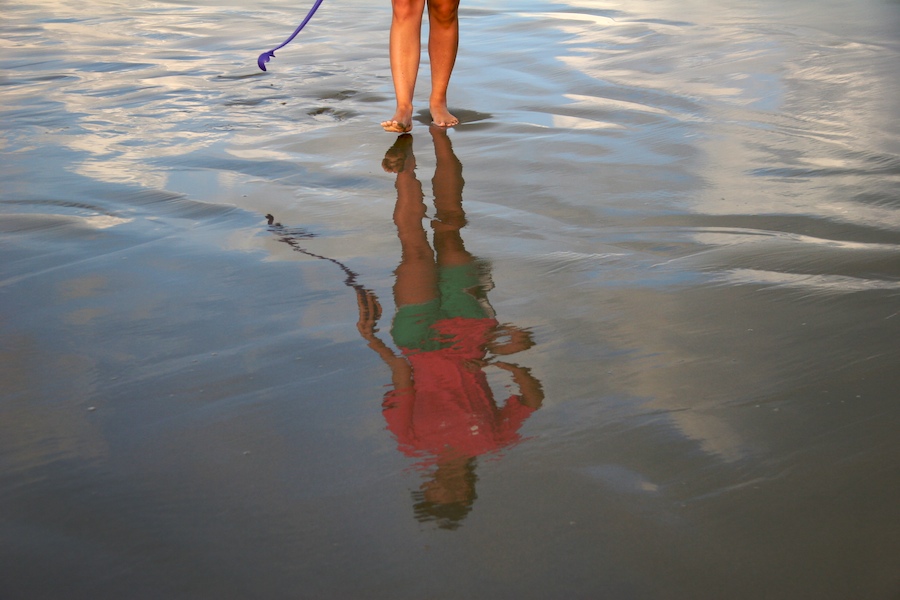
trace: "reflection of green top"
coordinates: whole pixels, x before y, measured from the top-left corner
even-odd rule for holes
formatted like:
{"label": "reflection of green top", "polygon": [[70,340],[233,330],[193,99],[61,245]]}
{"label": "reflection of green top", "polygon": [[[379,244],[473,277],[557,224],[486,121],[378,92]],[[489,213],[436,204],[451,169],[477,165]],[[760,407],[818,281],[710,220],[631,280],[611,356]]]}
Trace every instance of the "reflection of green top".
{"label": "reflection of green top", "polygon": [[448,340],[441,340],[431,326],[439,320],[457,317],[472,319],[493,318],[493,311],[487,301],[479,275],[483,266],[476,262],[463,265],[438,267],[438,298],[422,304],[405,305],[398,308],[392,323],[391,334],[396,345],[403,349],[426,351],[437,350],[451,345]]}

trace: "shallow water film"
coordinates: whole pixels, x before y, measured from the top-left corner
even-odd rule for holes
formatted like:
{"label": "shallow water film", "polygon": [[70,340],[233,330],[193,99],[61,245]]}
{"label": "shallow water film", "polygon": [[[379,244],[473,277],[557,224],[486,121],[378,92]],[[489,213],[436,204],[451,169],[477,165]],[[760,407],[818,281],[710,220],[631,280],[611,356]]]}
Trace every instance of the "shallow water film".
{"label": "shallow water film", "polygon": [[408,137],[384,133],[377,124],[394,113],[387,52],[388,2],[326,0],[309,25],[260,72],[256,56],[282,42],[307,12],[294,2],[26,0],[0,6],[0,596],[19,599],[773,599],[898,599],[900,587],[900,6],[896,0],[630,1],[462,1],[460,49],[449,102],[463,124],[449,131],[429,127],[427,55],[422,59],[415,127]]}

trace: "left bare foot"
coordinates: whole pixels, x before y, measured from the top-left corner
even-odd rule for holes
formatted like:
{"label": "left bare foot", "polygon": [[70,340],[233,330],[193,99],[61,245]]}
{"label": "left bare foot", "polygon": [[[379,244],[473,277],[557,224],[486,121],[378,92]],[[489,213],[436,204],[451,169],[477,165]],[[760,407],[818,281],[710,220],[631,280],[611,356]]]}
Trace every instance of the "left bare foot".
{"label": "left bare foot", "polygon": [[450,113],[445,105],[439,105],[437,106],[431,106],[431,115],[433,124],[442,127],[452,127],[458,125],[459,121],[455,116]]}

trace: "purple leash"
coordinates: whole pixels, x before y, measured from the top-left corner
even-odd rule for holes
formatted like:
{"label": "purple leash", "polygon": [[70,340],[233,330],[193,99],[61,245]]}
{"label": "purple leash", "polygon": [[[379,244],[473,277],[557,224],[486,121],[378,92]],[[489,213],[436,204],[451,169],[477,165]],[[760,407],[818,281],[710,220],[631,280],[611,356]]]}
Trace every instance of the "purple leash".
{"label": "purple leash", "polygon": [[259,55],[258,60],[258,66],[262,71],[266,71],[265,63],[269,62],[270,59],[275,57],[274,52],[285,46],[293,40],[299,33],[312,17],[323,1],[324,0],[316,0],[308,13],[304,19],[287,40],[275,48]]}

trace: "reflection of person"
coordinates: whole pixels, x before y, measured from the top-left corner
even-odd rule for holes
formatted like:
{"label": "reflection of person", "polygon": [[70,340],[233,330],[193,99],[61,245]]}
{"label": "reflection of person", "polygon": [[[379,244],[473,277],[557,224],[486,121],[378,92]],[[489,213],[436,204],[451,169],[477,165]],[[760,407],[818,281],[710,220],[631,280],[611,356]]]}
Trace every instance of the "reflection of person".
{"label": "reflection of person", "polygon": [[[529,331],[498,323],[486,296],[487,265],[467,252],[459,232],[466,222],[462,204],[462,169],[444,129],[431,127],[437,161],[433,181],[437,217],[432,222],[435,253],[430,246],[422,220],[426,213],[421,185],[415,177],[411,135],[400,136],[384,158],[384,169],[397,174],[396,186],[398,195],[394,216],[403,252],[397,271],[393,295],[397,308],[390,334],[403,355],[399,357],[375,335],[375,324],[382,310],[372,291],[358,289],[360,333],[391,368],[393,387],[383,400],[384,416],[403,453],[424,459],[422,465],[433,473],[417,494],[416,514],[420,520],[437,519],[443,527],[454,528],[471,507],[475,497],[475,457],[517,442],[520,425],[543,403],[542,387],[526,368],[494,358],[526,350],[534,344]],[[520,392],[497,406],[483,368],[493,365],[510,373]]]}
{"label": "reflection of person", "polygon": [[424,9],[427,3],[429,19],[429,32],[428,47],[431,70],[432,87],[430,97],[430,107],[432,122],[440,127],[451,127],[458,124],[458,119],[449,112],[447,106],[447,89],[456,58],[459,38],[458,23],[458,12],[459,0],[392,0],[392,19],[389,42],[390,62],[396,100],[396,112],[390,120],[382,122],[382,127],[389,132],[405,133],[412,129],[412,103],[421,54],[421,28]]}

